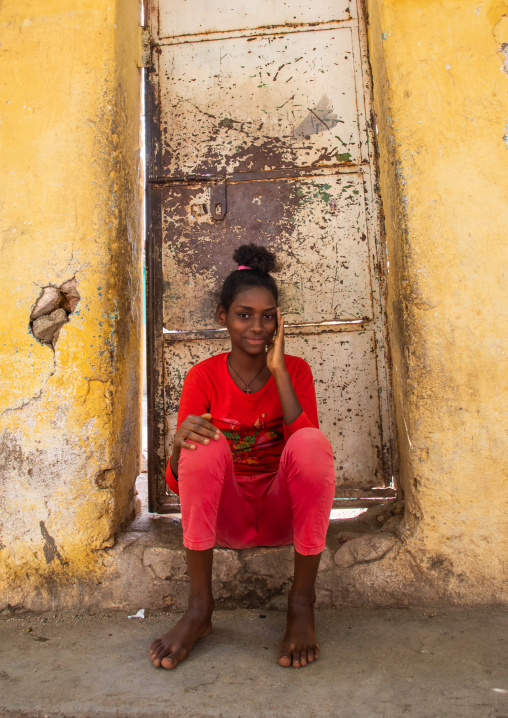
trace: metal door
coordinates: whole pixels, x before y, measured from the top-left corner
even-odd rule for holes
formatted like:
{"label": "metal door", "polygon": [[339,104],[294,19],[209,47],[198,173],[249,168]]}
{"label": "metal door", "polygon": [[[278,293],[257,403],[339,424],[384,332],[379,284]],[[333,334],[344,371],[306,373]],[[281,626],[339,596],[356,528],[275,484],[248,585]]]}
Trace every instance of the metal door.
{"label": "metal door", "polygon": [[393,470],[389,390],[383,310],[384,253],[380,245],[377,201],[373,189],[375,173],[369,125],[369,86],[362,19],[354,2],[264,0],[258,3],[191,0],[178,4],[164,0],[152,0],[148,10],[153,45],[148,87],[150,126],[148,149],[148,265],[149,467],[151,511],[171,511],[177,506],[176,497],[168,494],[163,476],[169,456],[182,382],[187,371],[195,362],[227,348],[227,338],[214,322],[215,294],[223,278],[234,268],[231,257],[235,247],[251,240],[276,250],[283,268],[280,274],[282,308],[287,328],[287,352],[304,356],[314,371],[321,425],[333,445],[337,479],[336,502],[391,494]]}

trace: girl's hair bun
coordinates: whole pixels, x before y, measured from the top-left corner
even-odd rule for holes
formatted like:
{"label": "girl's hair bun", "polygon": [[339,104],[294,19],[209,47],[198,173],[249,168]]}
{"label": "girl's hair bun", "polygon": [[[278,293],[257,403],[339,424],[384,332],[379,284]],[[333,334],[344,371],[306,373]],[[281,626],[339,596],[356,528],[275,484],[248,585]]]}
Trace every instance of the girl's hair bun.
{"label": "girl's hair bun", "polygon": [[234,299],[238,293],[247,289],[257,287],[262,287],[266,289],[273,295],[276,305],[278,300],[278,287],[271,273],[278,270],[276,255],[263,247],[253,243],[240,246],[234,251],[233,258],[239,265],[250,269],[233,270],[226,278],[220,291],[219,305],[228,311]]}
{"label": "girl's hair bun", "polygon": [[237,248],[233,254],[233,259],[239,266],[243,265],[249,267],[254,270],[264,273],[269,273],[277,271],[277,262],[275,254],[271,252],[264,247],[250,243]]}

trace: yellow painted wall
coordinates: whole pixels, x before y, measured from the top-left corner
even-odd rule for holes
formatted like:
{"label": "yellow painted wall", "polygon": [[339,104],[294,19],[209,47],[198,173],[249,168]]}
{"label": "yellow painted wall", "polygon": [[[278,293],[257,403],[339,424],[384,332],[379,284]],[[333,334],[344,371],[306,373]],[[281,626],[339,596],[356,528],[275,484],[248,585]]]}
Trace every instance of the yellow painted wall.
{"label": "yellow painted wall", "polygon": [[[110,545],[123,520],[132,513],[134,482],[140,462],[141,226],[139,127],[140,105],[140,72],[137,67],[138,51],[139,0],[4,0],[0,6],[0,154],[2,185],[0,196],[0,285],[2,289],[0,403],[0,600],[21,601],[29,586],[37,606],[37,585],[43,593],[84,576],[91,580],[99,573],[97,549]],[[55,350],[38,342],[30,332],[29,316],[43,286],[59,285],[75,276],[81,300],[60,333]]]}
{"label": "yellow painted wall", "polygon": [[381,194],[385,211],[389,261],[388,310],[403,488],[407,502],[408,530],[394,571],[398,576],[404,565],[413,565],[414,580],[450,600],[484,601],[508,599],[507,551],[508,547],[508,320],[508,128],[508,70],[501,70],[505,57],[499,48],[508,41],[508,2],[504,0],[368,0],[370,52],[379,138]]}

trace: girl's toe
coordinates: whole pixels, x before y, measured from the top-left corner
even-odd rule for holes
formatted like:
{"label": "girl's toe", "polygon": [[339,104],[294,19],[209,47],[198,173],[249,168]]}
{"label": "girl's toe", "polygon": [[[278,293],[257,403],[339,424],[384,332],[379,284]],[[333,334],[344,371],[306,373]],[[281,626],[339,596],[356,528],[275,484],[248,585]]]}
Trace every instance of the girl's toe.
{"label": "girl's toe", "polygon": [[161,664],[163,668],[171,669],[174,668],[183,660],[188,656],[190,649],[185,647],[181,647],[170,652],[162,659]]}
{"label": "girl's toe", "polygon": [[181,659],[176,652],[173,652],[161,659],[160,665],[164,668],[167,669],[172,669],[177,666]]}
{"label": "girl's toe", "polygon": [[287,667],[291,666],[292,660],[290,656],[285,652],[283,653],[281,652],[280,656],[279,654],[278,662],[281,666],[286,667]]}

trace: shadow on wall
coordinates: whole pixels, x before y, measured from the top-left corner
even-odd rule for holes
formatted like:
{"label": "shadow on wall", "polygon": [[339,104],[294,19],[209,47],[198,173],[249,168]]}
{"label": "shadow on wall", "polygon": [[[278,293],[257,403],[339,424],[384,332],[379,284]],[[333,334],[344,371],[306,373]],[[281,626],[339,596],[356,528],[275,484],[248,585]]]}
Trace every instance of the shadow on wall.
{"label": "shadow on wall", "polygon": [[30,316],[30,327],[35,338],[43,344],[50,346],[54,349],[62,326],[69,321],[68,317],[75,309],[80,299],[76,279],[72,278],[58,287],[50,285],[43,288]]}

